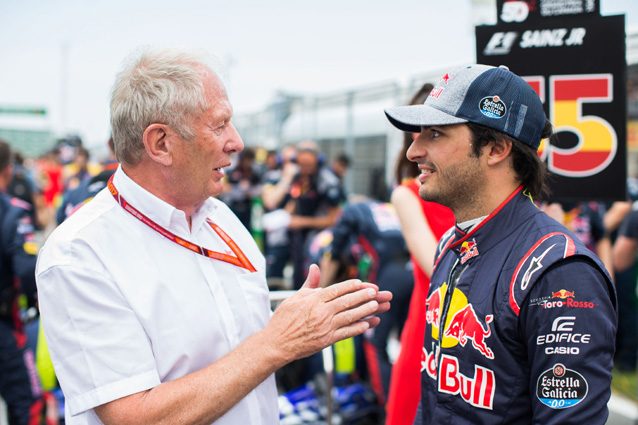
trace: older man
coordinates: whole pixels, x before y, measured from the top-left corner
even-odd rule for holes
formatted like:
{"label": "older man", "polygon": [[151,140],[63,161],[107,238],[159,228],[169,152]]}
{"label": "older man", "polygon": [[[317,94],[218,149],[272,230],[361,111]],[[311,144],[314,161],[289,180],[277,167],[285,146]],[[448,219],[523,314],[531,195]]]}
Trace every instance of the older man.
{"label": "older man", "polygon": [[420,197],[450,207],[458,223],[442,239],[437,250],[425,315],[426,327],[422,366],[422,422],[429,424],[463,424],[486,423],[521,424],[602,424],[606,423],[616,328],[616,300],[613,284],[601,261],[569,231],[538,209],[530,199],[543,193],[545,169],[536,152],[542,139],[551,136],[551,124],[547,121],[540,99],[523,79],[504,68],[474,65],[447,72],[423,104],[388,109],[385,114],[400,130],[419,133],[407,152],[407,157],[419,166]]}
{"label": "older man", "polygon": [[222,192],[224,171],[231,163],[231,154],[241,151],[244,143],[231,122],[232,108],[220,79],[198,59],[178,52],[145,53],[131,62],[117,77],[111,101],[111,121],[116,153],[121,164],[106,189],[61,225],[49,239],[39,258],[37,277],[42,314],[56,372],[67,397],[67,424],[132,424],[168,423],[271,424],[279,421],[273,372],[292,360],[309,355],[338,340],[362,332],[378,323],[378,318],[370,316],[388,309],[390,295],[359,281],[346,281],[325,289],[318,289],[319,269],[312,265],[305,286],[270,315],[263,258],[248,232],[224,204],[212,197]]}

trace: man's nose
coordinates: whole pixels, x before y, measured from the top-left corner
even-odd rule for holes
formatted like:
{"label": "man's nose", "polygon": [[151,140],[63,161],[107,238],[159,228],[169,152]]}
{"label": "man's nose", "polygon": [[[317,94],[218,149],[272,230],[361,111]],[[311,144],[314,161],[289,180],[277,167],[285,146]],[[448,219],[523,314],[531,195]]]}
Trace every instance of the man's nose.
{"label": "man's nose", "polygon": [[229,132],[229,139],[226,145],[228,150],[231,152],[241,152],[244,148],[244,143],[239,133],[231,121]]}

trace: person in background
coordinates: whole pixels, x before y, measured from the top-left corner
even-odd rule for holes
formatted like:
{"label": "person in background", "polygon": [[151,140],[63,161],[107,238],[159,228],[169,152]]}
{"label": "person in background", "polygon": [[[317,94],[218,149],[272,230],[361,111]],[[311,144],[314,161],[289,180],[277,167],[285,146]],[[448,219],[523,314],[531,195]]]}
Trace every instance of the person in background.
{"label": "person in background", "polygon": [[[450,209],[439,204],[421,199],[418,194],[420,183],[416,180],[419,170],[415,164],[407,159],[406,154],[409,147],[419,133],[405,133],[402,148],[397,160],[395,171],[396,186],[392,193],[392,201],[401,224],[402,233],[411,256],[414,286],[409,304],[408,316],[401,334],[401,348],[397,359],[393,367],[388,399],[386,425],[410,425],[414,423],[421,392],[420,372],[425,328],[425,303],[429,288],[429,281],[432,271],[437,242],[454,224],[454,216]],[[430,83],[426,83],[418,90],[410,101],[411,105],[423,104],[433,87]],[[393,307],[397,308],[396,298]]]}
{"label": "person in background", "polygon": [[315,232],[334,225],[340,212],[340,205],[344,200],[343,189],[337,177],[322,163],[318,146],[314,141],[303,141],[296,145],[296,173],[291,176],[283,172],[280,182],[264,194],[264,203],[267,209],[275,205],[283,205],[283,209],[290,215],[288,223],[290,242],[290,253],[293,266],[293,288],[298,289],[305,279],[304,256],[304,250],[308,236]]}
{"label": "person in background", "polygon": [[[294,145],[287,145],[282,148],[276,168],[266,171],[262,179],[262,199],[266,213],[274,212],[279,215],[283,210],[288,189],[293,178],[298,171],[296,163],[296,149]],[[288,222],[285,220],[273,228],[265,227],[265,242],[266,272],[269,288],[283,288],[287,286],[284,278],[284,269],[290,258],[290,239],[287,226]],[[264,216],[264,226],[268,222]]]}
{"label": "person in background", "polygon": [[281,165],[280,162],[280,157],[279,153],[275,150],[268,150],[263,164],[264,168],[262,175],[262,179],[264,179],[264,174],[271,171],[279,169]]}
{"label": "person in background", "polygon": [[339,179],[343,184],[346,174],[347,174],[351,164],[351,160],[349,156],[342,152],[337,155],[332,161],[331,165],[331,169],[333,172]]}
{"label": "person in background", "polygon": [[393,292],[393,309],[381,316],[382,323],[366,336],[365,351],[371,383],[379,401],[383,406],[387,398],[392,367],[388,352],[388,343],[391,331],[395,330],[400,334],[407,316],[409,301],[413,286],[412,271],[409,262],[409,254],[402,234],[399,220],[392,204],[368,199],[349,203],[344,206],[342,214],[332,229],[333,238],[328,251],[321,261],[322,277],[321,284],[326,287],[334,282],[339,270],[352,265],[352,243],[357,244],[359,249],[358,264],[359,278],[376,282],[381,290],[387,290]]}
{"label": "person in background", "polygon": [[[636,294],[637,279],[635,258],[628,264],[622,264],[622,269],[618,268],[617,260],[629,247],[625,238],[618,247],[617,242],[620,235],[620,229],[625,221],[630,220],[629,215],[634,208],[634,204],[638,199],[638,179],[630,176],[627,180],[627,201],[615,201],[609,205],[605,213],[603,220],[606,232],[610,237],[612,244],[612,255],[616,288],[618,296],[618,325],[616,353],[614,359],[614,367],[621,372],[635,373],[638,361],[638,302]],[[624,236],[629,238],[629,224],[628,227],[623,229]]]}
{"label": "person in background", "polygon": [[251,213],[254,198],[261,196],[261,181],[262,177],[255,163],[255,151],[251,148],[246,148],[239,154],[236,166],[228,171],[224,192],[220,197],[221,201],[225,202],[248,230],[252,232]]}
{"label": "person in background", "polygon": [[558,202],[544,203],[540,206],[547,214],[576,234],[586,247],[596,254],[602,261],[612,278],[614,274],[611,240],[603,222],[605,206],[598,202],[580,202],[560,201]]}
{"label": "person in background", "polygon": [[39,159],[37,164],[39,185],[42,189],[44,203],[43,214],[43,224],[45,228],[54,223],[55,215],[55,210],[61,201],[63,189],[63,181],[62,176],[63,170],[60,158],[60,150],[55,148],[45,154]]}
{"label": "person in background", "polygon": [[270,424],[278,422],[277,395],[273,372],[295,359],[305,357],[341,339],[356,335],[379,324],[377,315],[389,309],[390,294],[369,283],[351,280],[319,289],[320,269],[313,264],[304,288],[282,303],[271,316],[265,273],[265,261],[250,234],[225,204],[215,198],[223,191],[223,178],[233,155],[243,150],[243,143],[232,122],[232,108],[221,80],[202,60],[188,53],[167,50],[143,52],[130,59],[117,77],[111,97],[111,125],[116,154],[121,163],[107,187],[53,231],[39,255],[36,276],[42,322],[55,370],[66,399],[66,424],[178,423],[183,424]]}
{"label": "person in background", "polygon": [[18,152],[14,152],[13,176],[6,192],[11,196],[18,198],[26,202],[30,205],[30,214],[33,222],[37,229],[43,228],[41,221],[41,210],[43,206],[43,200],[41,190],[37,187],[30,170],[25,167],[23,156]]}
{"label": "person in background", "polygon": [[637,349],[638,345],[638,336],[636,332],[637,324],[636,299],[636,256],[638,252],[638,201],[630,205],[630,210],[623,220],[618,230],[612,253],[613,265],[616,272],[617,288],[619,295],[619,320],[618,343],[615,361],[615,367],[622,372],[636,372],[638,357]]}
{"label": "person in background", "polygon": [[77,147],[75,156],[72,163],[67,167],[73,170],[71,175],[65,179],[64,186],[64,194],[75,189],[91,176],[88,168],[90,159],[90,152],[83,146],[81,145]]}
{"label": "person in background", "polygon": [[532,200],[546,192],[546,168],[536,152],[542,139],[552,135],[552,127],[545,115],[542,102],[528,83],[505,67],[470,65],[446,72],[422,105],[401,106],[385,110],[390,123],[406,132],[419,133],[407,151],[408,158],[419,166],[420,197],[448,206],[455,213],[456,225],[442,237],[437,249],[426,308],[426,323],[421,400],[422,414],[416,416],[424,424],[456,423],[557,424],[573,423],[604,424],[607,419],[617,320],[616,296],[613,282],[602,263],[574,234],[538,209]]}
{"label": "person in background", "polygon": [[99,192],[107,186],[107,182],[114,173],[119,165],[115,158],[113,141],[111,136],[107,143],[109,151],[108,156],[102,165],[102,170],[94,176],[88,176],[74,189],[67,191],[64,195],[61,204],[58,208],[56,214],[56,222],[60,224],[87,202],[91,200]]}
{"label": "person in background", "polygon": [[293,287],[298,288],[305,278],[305,272],[303,251],[309,236],[315,232],[334,225],[341,211],[340,205],[344,200],[343,189],[337,177],[322,163],[319,149],[315,142],[309,141],[303,141],[296,146],[297,150],[296,162],[299,168],[298,173],[292,178],[285,208],[291,214],[289,226],[291,241],[291,257],[293,265]]}
{"label": "person in background", "polygon": [[7,142],[0,140],[0,254],[2,258],[0,266],[0,395],[7,404],[9,424],[16,425],[39,424],[39,417],[43,407],[40,388],[35,368],[34,353],[26,346],[27,340],[21,310],[25,307],[20,305],[19,298],[24,295],[31,306],[35,304],[36,290],[34,274],[38,248],[35,240],[33,220],[30,214],[31,206],[26,202],[18,198],[11,198],[6,192],[12,177],[11,150]]}

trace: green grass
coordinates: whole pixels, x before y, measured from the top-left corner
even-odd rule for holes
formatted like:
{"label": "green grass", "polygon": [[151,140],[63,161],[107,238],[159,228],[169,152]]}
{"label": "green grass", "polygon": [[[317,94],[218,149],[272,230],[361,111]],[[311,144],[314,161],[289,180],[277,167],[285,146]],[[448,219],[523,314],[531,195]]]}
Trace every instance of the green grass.
{"label": "green grass", "polygon": [[638,372],[622,372],[615,369],[612,372],[612,390],[616,393],[621,395],[631,400],[638,402]]}

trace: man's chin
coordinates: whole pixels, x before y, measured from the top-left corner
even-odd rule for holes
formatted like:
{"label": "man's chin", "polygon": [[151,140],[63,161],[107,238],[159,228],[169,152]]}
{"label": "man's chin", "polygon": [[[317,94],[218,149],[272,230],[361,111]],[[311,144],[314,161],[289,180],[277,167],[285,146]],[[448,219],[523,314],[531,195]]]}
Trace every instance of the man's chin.
{"label": "man's chin", "polygon": [[426,201],[439,203],[442,204],[441,199],[441,197],[436,193],[422,186],[419,190],[419,195],[422,199]]}
{"label": "man's chin", "polygon": [[430,190],[426,190],[428,189],[422,185],[421,186],[419,189],[419,196],[424,200],[428,201],[432,201],[433,195]]}
{"label": "man's chin", "polygon": [[223,193],[223,185],[220,183],[214,183],[209,186],[208,191],[208,196],[211,197],[217,197]]}

